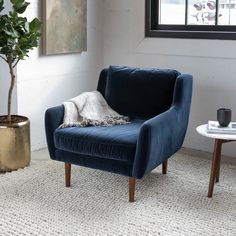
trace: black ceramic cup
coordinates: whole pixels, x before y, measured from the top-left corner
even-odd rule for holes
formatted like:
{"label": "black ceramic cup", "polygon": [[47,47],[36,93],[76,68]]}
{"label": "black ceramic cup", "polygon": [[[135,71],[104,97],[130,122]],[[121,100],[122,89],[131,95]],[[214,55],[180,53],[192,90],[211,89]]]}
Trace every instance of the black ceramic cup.
{"label": "black ceramic cup", "polygon": [[231,109],[225,108],[221,108],[217,110],[217,119],[220,125],[220,126],[225,127],[227,127],[231,121],[232,112]]}

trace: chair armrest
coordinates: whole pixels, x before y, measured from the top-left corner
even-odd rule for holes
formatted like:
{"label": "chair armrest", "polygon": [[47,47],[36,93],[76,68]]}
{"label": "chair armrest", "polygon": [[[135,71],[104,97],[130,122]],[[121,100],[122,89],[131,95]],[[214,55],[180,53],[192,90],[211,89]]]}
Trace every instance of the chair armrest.
{"label": "chair armrest", "polygon": [[148,120],[142,125],[138,139],[137,143],[132,175],[139,179],[165,161],[181,148],[183,143],[187,128],[190,109],[192,90],[192,76],[188,75],[180,75],[177,79],[175,86],[174,92],[173,101],[171,108],[165,112],[153,118]]}
{"label": "chair armrest", "polygon": [[55,154],[54,137],[54,131],[63,123],[64,113],[64,107],[62,104],[61,106],[53,107],[48,109],[45,114],[45,126],[46,136],[48,147],[49,153],[51,158],[53,159]]}

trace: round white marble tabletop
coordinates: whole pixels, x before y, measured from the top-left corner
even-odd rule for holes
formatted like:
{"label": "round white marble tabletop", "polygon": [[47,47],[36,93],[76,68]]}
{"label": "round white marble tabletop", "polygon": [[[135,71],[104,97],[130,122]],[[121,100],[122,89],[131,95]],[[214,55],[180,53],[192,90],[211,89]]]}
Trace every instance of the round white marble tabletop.
{"label": "round white marble tabletop", "polygon": [[207,124],[203,124],[205,125],[201,125],[196,128],[196,131],[200,134],[206,137],[214,139],[230,140],[236,140],[236,134],[219,134],[207,133]]}

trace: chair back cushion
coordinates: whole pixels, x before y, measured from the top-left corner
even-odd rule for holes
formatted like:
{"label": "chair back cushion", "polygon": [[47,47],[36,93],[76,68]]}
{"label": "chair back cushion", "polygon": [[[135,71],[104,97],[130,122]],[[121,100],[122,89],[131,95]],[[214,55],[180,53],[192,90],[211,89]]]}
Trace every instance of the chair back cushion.
{"label": "chair back cushion", "polygon": [[155,116],[169,109],[172,103],[174,89],[175,83],[177,77],[180,73],[175,70],[149,69],[131,68],[127,67],[115,66],[110,66],[107,73],[107,77],[105,93],[105,97],[109,105],[116,111],[121,114],[133,117],[146,118],[150,118]]}

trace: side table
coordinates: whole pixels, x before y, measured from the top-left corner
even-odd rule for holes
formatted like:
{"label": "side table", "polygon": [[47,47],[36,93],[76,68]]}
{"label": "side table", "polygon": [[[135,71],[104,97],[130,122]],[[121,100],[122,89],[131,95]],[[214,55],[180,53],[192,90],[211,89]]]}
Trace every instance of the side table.
{"label": "side table", "polygon": [[234,141],[236,141],[236,135],[234,134],[225,134],[207,133],[207,124],[203,124],[205,125],[201,125],[196,128],[197,132],[203,136],[210,138],[215,139],[214,150],[213,154],[211,170],[209,186],[208,193],[208,197],[211,198],[213,193],[214,185],[215,182],[219,182],[220,169],[221,155],[222,144]]}

